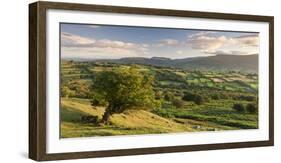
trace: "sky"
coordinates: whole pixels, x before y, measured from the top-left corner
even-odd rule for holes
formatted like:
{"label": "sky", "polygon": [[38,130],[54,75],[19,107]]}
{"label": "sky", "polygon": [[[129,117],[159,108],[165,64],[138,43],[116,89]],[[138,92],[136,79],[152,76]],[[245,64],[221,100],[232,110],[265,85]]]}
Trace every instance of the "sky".
{"label": "sky", "polygon": [[149,58],[154,57],[164,57],[174,59],[188,58],[202,56],[225,55],[244,55],[259,54],[259,33],[221,31],[217,31],[186,29],[157,28],[145,27],[123,26],[101,25],[79,24],[69,24],[63,23],[60,25],[61,29],[60,35],[61,47],[61,58],[68,58],[93,59],[117,59],[127,57],[145,57]]}

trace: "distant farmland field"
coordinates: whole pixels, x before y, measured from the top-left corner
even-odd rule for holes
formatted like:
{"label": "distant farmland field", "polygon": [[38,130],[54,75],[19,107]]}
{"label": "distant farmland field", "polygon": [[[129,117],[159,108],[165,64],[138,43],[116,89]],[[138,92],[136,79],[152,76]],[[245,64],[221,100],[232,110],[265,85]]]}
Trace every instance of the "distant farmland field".
{"label": "distant farmland field", "polygon": [[[227,130],[258,129],[258,76],[255,72],[203,70],[190,70],[179,68],[175,66],[163,66],[148,64],[101,61],[85,61],[61,60],[61,106],[60,110],[61,114],[61,137],[65,138],[76,137],[106,136],[121,135],[152,134],[184,132],[215,131]],[[108,113],[108,117],[104,116]]]}

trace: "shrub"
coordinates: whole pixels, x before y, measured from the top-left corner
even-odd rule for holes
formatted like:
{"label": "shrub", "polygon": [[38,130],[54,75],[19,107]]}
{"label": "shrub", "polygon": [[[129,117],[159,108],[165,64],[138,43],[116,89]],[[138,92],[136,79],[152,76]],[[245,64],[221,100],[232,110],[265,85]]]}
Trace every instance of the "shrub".
{"label": "shrub", "polygon": [[82,122],[85,123],[89,123],[97,125],[99,123],[98,116],[86,115],[87,116],[82,116],[81,119]]}
{"label": "shrub", "polygon": [[63,86],[61,89],[61,96],[64,97],[68,97],[66,98],[71,97],[75,96],[75,91],[74,91],[70,89],[66,86]]}
{"label": "shrub", "polygon": [[184,103],[182,100],[178,99],[174,99],[172,102],[173,105],[177,108],[179,108],[183,107]]}
{"label": "shrub", "polygon": [[153,110],[153,112],[154,113],[162,117],[167,118],[174,118],[174,117],[173,113],[169,112],[168,110],[162,109],[157,109]]}
{"label": "shrub", "polygon": [[176,91],[174,95],[177,96],[183,97],[184,96],[183,92],[179,91]]}
{"label": "shrub", "polygon": [[211,97],[213,100],[219,100],[220,98],[218,94],[212,94]]}
{"label": "shrub", "polygon": [[182,99],[186,101],[194,101],[195,103],[195,104],[199,105],[205,102],[206,100],[207,99],[202,96],[198,94],[194,94],[192,93],[186,92]]}
{"label": "shrub", "polygon": [[219,93],[219,98],[222,99],[230,99],[231,97],[231,95],[227,93],[221,93],[220,95]]}
{"label": "shrub", "polygon": [[200,95],[196,95],[194,100],[195,104],[199,105],[203,104],[204,100],[205,101],[203,97]]}
{"label": "shrub", "polygon": [[246,108],[247,112],[252,113],[257,113],[258,112],[258,108],[257,105],[253,104],[254,103],[250,103],[248,104],[247,104]]}
{"label": "shrub", "polygon": [[88,83],[84,81],[74,80],[75,81],[71,81],[66,83],[65,82],[61,90],[61,95],[64,97],[69,97],[86,98],[91,98],[92,94],[91,95],[91,90],[89,84],[86,84]]}
{"label": "shrub", "polygon": [[245,109],[243,105],[238,103],[233,105],[233,109],[237,111],[238,112],[245,112]]}
{"label": "shrub", "polygon": [[256,100],[256,97],[254,96],[242,95],[238,95],[240,96],[234,96],[235,101],[236,100],[239,100],[252,101]]}
{"label": "shrub", "polygon": [[164,96],[164,99],[167,101],[172,101],[174,99],[174,95],[170,92],[166,92]]}
{"label": "shrub", "polygon": [[194,101],[196,95],[192,93],[188,92],[185,92],[183,98],[182,99],[186,101]]}
{"label": "shrub", "polygon": [[162,92],[160,91],[155,91],[155,99],[158,100],[162,99]]}

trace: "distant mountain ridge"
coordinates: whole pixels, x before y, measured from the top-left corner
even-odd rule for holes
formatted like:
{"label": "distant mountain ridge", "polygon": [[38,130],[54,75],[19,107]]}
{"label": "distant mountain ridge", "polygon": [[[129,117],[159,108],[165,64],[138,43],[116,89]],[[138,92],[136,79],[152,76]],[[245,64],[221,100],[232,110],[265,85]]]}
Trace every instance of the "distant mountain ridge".
{"label": "distant mountain ridge", "polygon": [[220,55],[205,57],[200,57],[184,59],[177,60],[175,61],[173,66],[179,68],[181,68],[189,70],[195,70],[193,69],[200,70],[204,70],[225,71],[237,71],[254,73],[258,73],[258,56],[259,55],[256,54],[252,55]]}
{"label": "distant mountain ridge", "polygon": [[258,54],[254,54],[250,55],[219,55],[203,57],[199,57],[179,59],[173,59],[161,57],[154,57],[150,58],[140,57],[130,57],[118,59],[106,59],[94,60],[97,62],[104,62],[122,64],[136,64],[147,65],[167,67],[172,67],[187,70],[193,70],[216,71],[238,71],[250,73],[258,73]]}

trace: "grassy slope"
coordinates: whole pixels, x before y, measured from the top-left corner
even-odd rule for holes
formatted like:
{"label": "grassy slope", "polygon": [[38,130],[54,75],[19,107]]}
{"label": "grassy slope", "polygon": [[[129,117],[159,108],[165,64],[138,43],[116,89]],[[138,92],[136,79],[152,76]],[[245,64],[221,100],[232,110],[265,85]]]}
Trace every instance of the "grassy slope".
{"label": "grassy slope", "polygon": [[[62,123],[61,127],[62,131],[62,137],[100,136],[103,135],[129,135],[138,134],[161,133],[173,132],[192,131],[223,130],[245,129],[252,128],[257,128],[258,118],[256,114],[238,113],[232,109],[232,105],[237,102],[242,103],[245,105],[250,102],[239,100],[227,100],[223,99],[219,100],[212,100],[201,105],[196,105],[191,102],[187,102],[183,108],[177,109],[164,108],[163,110],[173,115],[174,119],[167,119],[146,111],[129,111],[125,113],[115,115],[110,119],[111,125],[100,127],[96,127],[90,124],[83,124],[80,121],[82,115],[96,115],[101,118],[105,108],[100,107],[93,109],[90,105],[88,100],[84,99],[72,99],[62,99],[62,106],[61,113]],[[217,72],[184,72],[176,70],[166,69],[160,69],[148,66],[141,66],[138,68],[142,71],[147,71],[152,74],[159,72],[168,74],[176,78],[159,79],[159,86],[161,86],[161,90],[180,90],[183,83],[181,80],[177,81],[173,81],[179,77],[188,83],[197,86],[201,86],[214,88],[222,90],[225,92],[242,92],[243,95],[253,95],[257,90],[257,81],[255,78],[234,72],[226,74]],[[81,79],[80,75],[88,75],[90,74],[81,73],[81,69],[77,68],[74,63],[62,63],[63,73],[63,78],[67,81],[89,81],[89,79],[84,77]],[[91,67],[93,72],[100,71],[107,69],[111,69],[111,67]],[[200,90],[198,91],[202,94],[209,93],[208,91]]]}
{"label": "grassy slope", "polygon": [[[221,130],[249,129],[253,129],[258,128],[258,118],[257,114],[240,113],[231,108],[235,102],[236,104],[235,100],[210,100],[210,102],[206,102],[201,105],[196,105],[192,102],[187,102],[183,108],[179,109],[162,109],[162,114],[166,114],[175,116],[177,122],[180,118],[179,122],[190,122],[191,119],[197,121],[196,123],[201,126],[200,124],[204,123],[203,127],[204,126],[208,128],[203,128],[203,130],[208,130],[214,128]],[[245,105],[250,102],[243,101],[244,102],[239,102]],[[192,121],[191,120],[191,124],[195,124]],[[161,116],[161,111],[160,114]]]}
{"label": "grassy slope", "polygon": [[171,120],[163,118],[152,113],[146,111],[140,110],[131,110],[121,114],[116,114],[111,117],[110,120],[111,125],[101,126],[94,126],[90,124],[84,124],[80,122],[81,115],[96,115],[101,117],[105,109],[101,107],[96,108],[92,108],[87,100],[73,99],[67,99],[63,98],[61,102],[61,116],[62,121],[61,126],[61,136],[65,138],[68,137],[77,137],[98,136],[121,135],[145,134],[150,133],[150,134],[157,133],[166,133],[177,132],[190,131],[194,130],[190,125],[186,124],[177,123]]}

